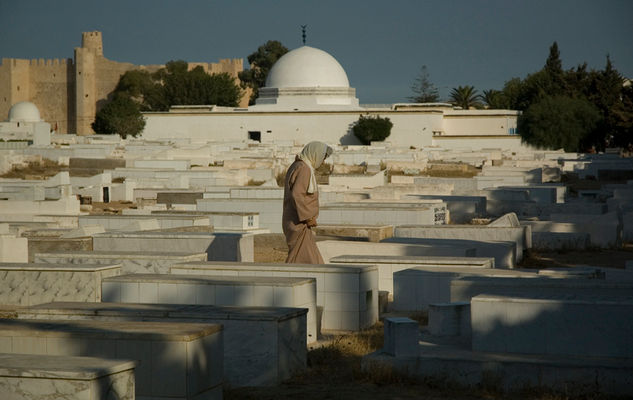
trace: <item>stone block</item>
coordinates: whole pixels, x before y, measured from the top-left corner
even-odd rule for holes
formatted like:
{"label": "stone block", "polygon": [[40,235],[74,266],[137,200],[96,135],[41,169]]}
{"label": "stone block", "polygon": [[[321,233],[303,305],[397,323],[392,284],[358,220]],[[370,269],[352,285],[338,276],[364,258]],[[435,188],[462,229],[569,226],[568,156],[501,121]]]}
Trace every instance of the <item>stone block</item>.
{"label": "stone block", "polygon": [[454,303],[441,303],[429,304],[428,317],[428,329],[431,334],[437,336],[455,336],[470,337],[470,329],[471,324],[470,315],[470,302],[456,302]]}
{"label": "stone block", "polygon": [[392,317],[384,319],[384,343],[383,352],[395,357],[416,357],[419,353],[418,339],[419,333],[419,327],[417,322],[409,318],[399,317]]}
{"label": "stone block", "polygon": [[28,238],[16,237],[14,235],[4,234],[0,234],[0,262],[7,263],[24,263],[28,262]]}
{"label": "stone block", "polygon": [[0,304],[26,306],[54,301],[101,301],[101,283],[104,279],[120,274],[120,265],[101,265],[79,264],[75,265],[36,263],[0,263]]}

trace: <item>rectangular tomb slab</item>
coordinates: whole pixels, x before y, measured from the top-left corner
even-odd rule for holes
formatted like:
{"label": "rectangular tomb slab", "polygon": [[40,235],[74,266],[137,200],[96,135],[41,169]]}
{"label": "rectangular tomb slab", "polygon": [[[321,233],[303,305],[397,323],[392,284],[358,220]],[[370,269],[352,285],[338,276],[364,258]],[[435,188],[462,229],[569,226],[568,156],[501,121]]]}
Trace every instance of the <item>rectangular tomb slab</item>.
{"label": "rectangular tomb slab", "polygon": [[215,323],[224,325],[224,371],[227,382],[233,387],[276,385],[298,372],[305,370],[307,353],[306,338],[306,309],[279,307],[239,307],[200,305],[162,304],[61,302],[44,304],[19,310],[18,319],[39,319],[72,320],[78,319],[124,321],[163,321],[209,323]]}
{"label": "rectangular tomb slab", "polygon": [[494,258],[488,257],[461,257],[439,256],[400,256],[378,255],[353,255],[349,254],[334,257],[329,261],[334,264],[360,264],[377,265],[379,273],[379,290],[384,291],[388,291],[391,297],[393,297],[393,273],[416,266],[444,268],[452,267],[475,268],[494,268]]}
{"label": "rectangular tomb slab", "polygon": [[393,236],[394,226],[392,225],[320,225],[314,229],[317,235],[334,236],[349,237],[366,238],[370,242],[379,242],[384,239],[389,238]]}
{"label": "rectangular tomb slab", "polygon": [[210,398],[221,398],[221,385],[223,374],[223,337],[222,326],[217,324],[117,321],[66,321],[27,319],[16,320],[0,319],[0,352],[39,355],[83,356],[139,360],[139,365],[136,370],[136,397],[185,399]]}
{"label": "rectangular tomb slab", "polygon": [[151,252],[189,252],[193,253],[206,252],[208,260],[239,261],[252,261],[254,252],[253,247],[253,238],[252,234],[228,233],[185,232],[155,231],[129,232],[116,232],[112,231],[93,235],[93,249],[97,251],[118,251]]}
{"label": "rectangular tomb slab", "polygon": [[120,264],[97,265],[91,264],[77,264],[73,265],[65,264],[31,263],[0,263],[0,304],[11,305],[27,306],[54,301],[101,301],[101,283],[103,279],[120,274]]}
{"label": "rectangular tomb slab", "polygon": [[35,262],[62,264],[121,264],[121,274],[138,273],[169,273],[171,266],[179,263],[197,261],[204,261],[208,258],[205,252],[192,253],[180,252],[149,252],[145,251],[141,252],[131,251],[79,251],[75,252],[63,252],[37,253],[35,256]]}
{"label": "rectangular tomb slab", "polygon": [[134,369],[137,363],[130,360],[115,360],[93,357],[57,356],[22,354],[9,354],[1,353],[0,358],[0,398],[4,400],[14,400],[52,398],[58,399],[97,400],[112,398],[123,400],[135,400],[135,382]]}
{"label": "rectangular tomb slab", "polygon": [[458,245],[453,245],[442,243],[435,243],[431,245],[414,243],[394,243],[386,241],[378,243],[374,243],[355,241],[324,240],[317,242],[317,246],[326,263],[330,263],[332,258],[343,255],[352,254],[374,255],[387,256],[432,256],[473,257],[477,254],[473,246],[470,247]]}
{"label": "rectangular tomb slab", "polygon": [[633,359],[633,296],[608,296],[534,295],[529,298],[483,295],[472,298],[472,347],[474,351],[579,356],[602,357]]}
{"label": "rectangular tomb slab", "polygon": [[191,304],[246,307],[261,306],[307,308],[307,341],[311,343],[317,340],[316,280],[311,278],[271,277],[249,277],[196,275],[131,274],[114,277],[106,280],[102,283],[103,301],[112,302],[139,303]]}
{"label": "rectangular tomb slab", "polygon": [[320,329],[339,331],[354,331],[370,327],[378,321],[378,270],[376,266],[363,265],[307,264],[249,263],[213,262],[200,262],[183,264],[172,267],[172,274],[249,277],[307,277],[316,279],[316,305],[321,308],[323,312],[320,321]]}
{"label": "rectangular tomb slab", "polygon": [[[455,296],[452,285],[456,281],[473,277],[487,277],[505,280],[516,279],[522,281],[530,281],[538,279],[537,269],[528,272],[524,270],[492,269],[456,267],[442,267],[442,268],[419,266],[395,272],[393,276],[394,290],[394,298],[393,309],[400,311],[427,311],[430,303],[446,303],[458,301],[470,301],[470,297],[464,296]],[[480,289],[485,290],[485,286]]]}
{"label": "rectangular tomb slab", "polygon": [[630,296],[633,291],[633,282],[615,282],[598,279],[579,278],[575,277],[569,278],[553,278],[540,274],[535,279],[525,279],[519,276],[512,277],[488,276],[463,276],[450,282],[450,301],[469,301],[474,297],[481,294],[496,295],[513,297],[550,296],[558,296],[562,295],[573,296],[608,296]]}

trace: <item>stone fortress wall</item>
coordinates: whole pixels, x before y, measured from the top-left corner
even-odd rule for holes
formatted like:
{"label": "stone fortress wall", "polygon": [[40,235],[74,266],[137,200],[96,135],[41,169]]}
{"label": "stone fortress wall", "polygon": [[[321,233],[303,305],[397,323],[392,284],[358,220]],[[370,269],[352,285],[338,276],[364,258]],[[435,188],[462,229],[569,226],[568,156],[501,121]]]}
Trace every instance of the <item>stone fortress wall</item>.
{"label": "stone fortress wall", "polygon": [[[103,56],[102,33],[96,32],[82,32],[82,45],[74,50],[74,59],[25,59],[3,58],[0,67],[0,115],[7,115],[12,105],[21,101],[29,101],[35,104],[40,111],[42,119],[47,122],[60,133],[92,134],[91,124],[94,120],[97,111],[107,103],[109,96],[116,86],[121,75],[130,70],[141,69],[153,72],[163,67],[163,65],[153,65],[141,66],[130,63],[125,63],[109,60]],[[217,63],[189,63],[190,69],[200,66],[208,73],[227,73],[237,79],[238,73],[243,70],[243,59],[222,59]],[[247,106],[249,96],[244,94],[241,106]]]}

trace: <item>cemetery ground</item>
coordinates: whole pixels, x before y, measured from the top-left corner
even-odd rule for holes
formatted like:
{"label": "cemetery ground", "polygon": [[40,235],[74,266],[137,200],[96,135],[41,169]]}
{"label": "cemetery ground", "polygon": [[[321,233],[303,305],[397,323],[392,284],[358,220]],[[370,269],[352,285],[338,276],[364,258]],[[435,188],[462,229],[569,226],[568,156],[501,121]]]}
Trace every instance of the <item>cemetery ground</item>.
{"label": "cemetery ground", "polygon": [[[415,380],[404,375],[387,369],[366,371],[361,370],[361,357],[381,348],[383,344],[383,325],[380,321],[370,329],[355,333],[325,336],[317,345],[310,347],[308,354],[308,368],[306,372],[287,381],[276,387],[248,387],[224,391],[227,400],[258,399],[363,399],[425,399],[429,400],[450,399],[464,400],[477,399],[561,400],[576,399],[601,399],[614,398],[589,393],[580,397],[570,396],[564,393],[528,389],[522,392],[500,393],[491,385],[482,384],[478,389],[467,389],[448,381]],[[585,265],[624,268],[625,261],[633,259],[633,243],[628,243],[621,249],[582,251],[530,251],[519,267],[525,268],[570,267]],[[255,260],[261,262],[284,262],[287,251],[283,234],[262,234],[255,237]],[[423,326],[427,323],[425,315],[409,315]],[[336,239],[332,237],[318,237],[317,240]]]}

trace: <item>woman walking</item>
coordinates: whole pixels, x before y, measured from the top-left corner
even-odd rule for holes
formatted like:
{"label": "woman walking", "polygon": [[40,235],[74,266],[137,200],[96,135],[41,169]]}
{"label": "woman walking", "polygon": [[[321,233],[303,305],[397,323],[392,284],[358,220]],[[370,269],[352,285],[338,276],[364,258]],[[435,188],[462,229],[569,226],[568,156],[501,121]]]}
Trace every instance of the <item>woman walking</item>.
{"label": "woman walking", "polygon": [[323,259],[316,245],[315,236],[311,229],[317,226],[317,219],[319,211],[318,188],[314,170],[319,168],[325,159],[332,154],[333,150],[324,143],[315,141],[307,144],[296,158],[294,162],[288,169],[285,179],[282,224],[283,229],[289,249],[286,263],[298,263],[323,264]]}

